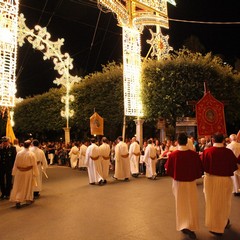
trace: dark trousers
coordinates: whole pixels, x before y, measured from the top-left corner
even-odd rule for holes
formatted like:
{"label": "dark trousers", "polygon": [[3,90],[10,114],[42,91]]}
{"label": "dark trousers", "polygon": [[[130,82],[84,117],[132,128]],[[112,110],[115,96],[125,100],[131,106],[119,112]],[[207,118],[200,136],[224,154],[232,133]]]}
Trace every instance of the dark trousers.
{"label": "dark trousers", "polygon": [[10,196],[10,192],[12,188],[12,170],[6,169],[3,167],[4,168],[0,169],[0,186],[1,192],[3,196]]}

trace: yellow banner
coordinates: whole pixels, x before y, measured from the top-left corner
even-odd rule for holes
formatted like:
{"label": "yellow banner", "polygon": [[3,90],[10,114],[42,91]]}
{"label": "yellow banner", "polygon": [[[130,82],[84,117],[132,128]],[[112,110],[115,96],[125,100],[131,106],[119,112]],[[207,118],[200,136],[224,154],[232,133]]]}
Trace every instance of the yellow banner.
{"label": "yellow banner", "polygon": [[14,139],[16,139],[13,129],[11,123],[9,110],[8,112],[8,117],[6,127],[6,137],[9,137],[10,138],[10,142],[13,143]]}
{"label": "yellow banner", "polygon": [[90,125],[91,135],[104,135],[103,132],[103,127],[104,121],[102,117],[97,113],[95,112],[90,118]]}

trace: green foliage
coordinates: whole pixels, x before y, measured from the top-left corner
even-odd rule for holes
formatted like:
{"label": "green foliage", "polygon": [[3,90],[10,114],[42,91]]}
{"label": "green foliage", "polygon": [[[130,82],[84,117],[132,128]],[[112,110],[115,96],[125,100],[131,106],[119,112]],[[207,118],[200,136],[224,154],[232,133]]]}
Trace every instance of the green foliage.
{"label": "green foliage", "polygon": [[111,63],[106,66],[103,66],[102,72],[97,72],[85,77],[81,83],[76,84],[72,92],[75,98],[75,101],[72,106],[75,112],[75,114],[71,122],[74,127],[87,131],[89,131],[89,120],[90,116],[94,113],[94,110],[102,117],[104,118],[104,128],[105,135],[110,136],[114,135],[118,127],[122,124],[123,112],[123,90],[122,71],[122,67],[113,63]]}
{"label": "green foliage", "polygon": [[44,94],[36,96],[32,98],[28,98],[16,105],[14,117],[15,117],[15,127],[18,133],[31,133],[46,132],[52,130],[56,131],[63,128],[65,121],[60,115],[62,104],[60,100],[62,95],[62,90],[58,89],[51,89],[50,91]]}
{"label": "green foliage", "polygon": [[239,98],[236,102],[236,96],[238,96],[239,84],[239,75],[235,76],[232,72],[232,68],[228,65],[224,65],[221,59],[213,56],[209,53],[204,56],[199,53],[192,53],[184,48],[171,56],[171,58],[159,61],[152,60],[148,60],[144,63],[142,85],[142,95],[144,106],[144,111],[146,119],[157,119],[160,117],[167,119],[168,123],[175,126],[176,118],[186,116],[195,116],[195,112],[193,112],[193,106],[186,105],[188,101],[198,101],[204,96],[204,81],[206,84],[208,89],[218,101],[228,100],[228,104],[225,109],[227,118],[230,122],[239,119],[240,115],[234,111],[239,104]]}
{"label": "green foliage", "polygon": [[[199,53],[192,53],[185,49],[183,49],[171,55],[168,59],[159,61],[153,60],[148,60],[144,62],[142,84],[142,95],[144,107],[145,119],[145,126],[149,123],[153,124],[160,117],[164,117],[169,125],[175,126],[176,118],[185,116],[194,117],[195,113],[192,105],[187,105],[188,101],[198,101],[204,96],[204,83],[206,83],[207,87],[215,98],[221,101],[227,101],[228,103],[225,107],[225,114],[228,124],[236,124],[240,119],[240,113],[238,110],[240,106],[240,99],[239,95],[240,89],[240,78],[239,74],[233,74],[232,69],[229,65],[225,65],[220,58],[213,56],[209,53],[203,56]],[[96,72],[87,76],[80,83],[75,84],[70,94],[74,95],[75,100],[69,108],[74,110],[74,116],[70,120],[71,133],[76,135],[70,139],[80,139],[87,135],[90,136],[89,118],[95,111],[104,118],[104,134],[110,139],[114,139],[117,135],[121,134],[124,111],[123,100],[123,87],[122,66],[118,65],[114,62],[102,67],[102,72]],[[15,107],[15,128],[16,133],[24,134],[28,132],[35,133],[63,132],[62,128],[66,126],[66,119],[60,116],[60,112],[64,109],[64,105],[60,100],[65,93],[64,88],[52,89],[47,93],[26,99]],[[136,126],[131,118],[127,118],[129,131]]]}

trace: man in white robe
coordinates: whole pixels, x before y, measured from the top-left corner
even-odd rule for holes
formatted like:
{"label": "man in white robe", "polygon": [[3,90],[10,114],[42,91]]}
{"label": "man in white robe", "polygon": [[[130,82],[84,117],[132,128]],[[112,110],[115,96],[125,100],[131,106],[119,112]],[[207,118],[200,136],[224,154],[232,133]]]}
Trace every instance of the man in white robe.
{"label": "man in white robe", "polygon": [[88,171],[89,183],[90,185],[94,185],[98,183],[100,186],[104,184],[104,180],[102,176],[102,169],[100,160],[99,155],[99,147],[95,144],[96,141],[93,137],[90,141],[91,145],[88,146],[86,153],[85,162],[86,167],[87,165]]}
{"label": "man in white robe", "polygon": [[[230,141],[230,145],[229,143],[226,147],[232,150],[237,159],[240,154],[240,143],[238,142],[237,141],[237,135],[235,134],[231,134],[229,137]],[[231,177],[233,181],[233,191],[235,196],[240,196],[240,167],[238,164],[238,170],[233,173],[235,174]]]}
{"label": "man in white robe", "polygon": [[102,143],[99,147],[99,155],[102,168],[103,177],[104,181],[104,183],[107,183],[108,175],[109,177],[110,160],[110,147],[108,143],[108,139],[105,137],[102,138]]}
{"label": "man in white robe", "polygon": [[188,235],[192,239],[196,239],[196,235],[194,231],[198,230],[199,226],[199,218],[198,201],[198,197],[196,179],[201,178],[203,169],[199,154],[194,151],[190,150],[187,144],[187,135],[184,133],[180,133],[178,137],[178,149],[170,154],[166,163],[167,174],[173,178],[172,190],[175,198],[176,216],[176,229]]}
{"label": "man in white robe", "polygon": [[86,154],[88,143],[87,141],[84,141],[80,147],[79,150],[79,158],[78,167],[80,170],[84,170],[86,169],[85,160]]}
{"label": "man in white robe", "polygon": [[148,144],[145,150],[144,155],[143,161],[145,162],[146,168],[146,177],[149,179],[155,180],[157,175],[156,172],[156,165],[157,157],[156,150],[153,144],[152,139],[149,139],[148,142]]}
{"label": "man in white robe", "polygon": [[213,146],[204,150],[202,157],[203,166],[205,174],[204,181],[205,208],[205,224],[211,233],[218,236],[222,236],[225,230],[230,227],[230,220],[229,218],[231,210],[231,206],[233,183],[231,177],[238,168],[237,166],[238,160],[232,151],[224,146],[224,137],[222,133],[217,133],[213,135]]}
{"label": "man in white robe", "polygon": [[130,164],[129,157],[128,146],[124,141],[123,143],[123,139],[120,135],[117,140],[117,144],[115,148],[115,173],[113,177],[115,179],[123,180],[125,181],[129,181],[130,175]]}
{"label": "man in white robe", "polygon": [[69,153],[70,161],[71,168],[74,169],[77,167],[78,160],[79,154],[79,149],[77,145],[77,143],[73,143],[73,144]]}
{"label": "man in white robe", "polygon": [[31,140],[28,140],[24,142],[24,148],[22,151],[18,152],[15,161],[14,166],[12,172],[12,174],[14,177],[13,189],[12,189],[10,197],[10,201],[16,203],[16,207],[19,208],[21,207],[21,203],[32,203],[33,201],[33,186],[37,184],[36,179],[36,178],[39,174],[37,163],[36,156],[29,148],[31,144]]}
{"label": "man in white robe", "polygon": [[47,160],[45,154],[43,150],[39,148],[39,141],[36,139],[35,138],[32,142],[33,147],[30,147],[30,150],[35,153],[36,157],[39,174],[36,178],[37,184],[33,189],[34,191],[34,198],[38,198],[40,195],[39,191],[40,193],[42,190],[42,177],[43,173],[46,173],[46,169],[48,165]]}
{"label": "man in white robe", "polygon": [[139,166],[140,150],[140,146],[137,141],[135,136],[134,138],[133,136],[130,146],[129,150],[130,166],[130,170],[133,177],[138,177],[139,173]]}

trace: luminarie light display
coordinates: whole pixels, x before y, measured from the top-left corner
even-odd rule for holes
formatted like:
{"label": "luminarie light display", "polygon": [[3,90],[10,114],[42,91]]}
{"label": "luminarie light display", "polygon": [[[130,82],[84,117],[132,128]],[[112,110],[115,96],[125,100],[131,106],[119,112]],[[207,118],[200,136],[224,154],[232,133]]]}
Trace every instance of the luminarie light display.
{"label": "luminarie light display", "polygon": [[143,117],[143,113],[141,97],[141,49],[140,35],[145,25],[151,25],[160,26],[165,28],[169,28],[167,9],[167,2],[175,5],[175,0],[102,0],[98,0],[99,8],[105,11],[105,7],[117,15],[118,23],[122,27],[123,39],[123,68],[124,96],[124,112],[126,116],[130,116]]}
{"label": "luminarie light display", "polygon": [[66,128],[64,128],[65,132],[65,141],[66,143],[70,142],[70,137],[69,118],[74,115],[74,111],[70,107],[70,103],[74,100],[74,96],[70,94],[70,92],[74,84],[80,82],[81,78],[77,76],[72,76],[69,71],[73,68],[73,63],[72,65],[73,60],[68,53],[61,53],[61,47],[63,46],[64,40],[63,38],[56,41],[51,41],[51,37],[50,33],[48,33],[46,27],[42,28],[41,26],[37,25],[33,29],[29,29],[26,25],[24,15],[20,13],[19,20],[19,29],[18,42],[21,47],[24,44],[26,39],[30,43],[34,49],[40,50],[43,54],[43,60],[52,60],[54,64],[54,68],[60,76],[60,78],[56,78],[53,82],[58,85],[61,85],[65,87],[65,95],[60,99],[65,105],[65,109],[61,111],[61,116],[66,118]]}
{"label": "luminarie light display", "polygon": [[17,45],[18,23],[18,18],[19,0],[0,0],[0,107],[14,107],[15,103],[16,83],[15,85],[16,78],[15,71],[16,73],[17,50]]}

